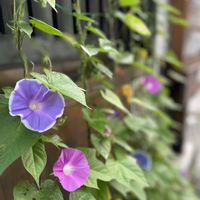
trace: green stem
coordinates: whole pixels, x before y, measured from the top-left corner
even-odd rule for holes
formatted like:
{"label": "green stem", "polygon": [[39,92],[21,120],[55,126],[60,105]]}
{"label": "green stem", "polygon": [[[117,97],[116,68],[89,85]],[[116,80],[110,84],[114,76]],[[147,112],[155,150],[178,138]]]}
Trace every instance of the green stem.
{"label": "green stem", "polygon": [[[22,50],[22,46],[23,36],[22,37],[21,32],[18,26],[18,21],[22,19],[20,19],[21,14],[20,16],[21,9],[18,10],[20,10],[18,14],[17,9],[16,0],[13,0],[13,34],[15,41],[17,49],[19,53],[19,55],[23,63],[24,69],[24,77],[27,77],[28,75],[28,65],[27,58],[23,52]],[[19,6],[23,6],[22,4]]]}
{"label": "green stem", "polygon": [[[87,73],[87,69],[88,57],[82,49],[81,47],[80,49],[80,61],[81,63],[80,68],[81,82],[82,86],[86,91],[86,98],[87,102],[90,102],[90,99],[88,91],[88,86],[87,77],[88,79]],[[79,41],[80,45],[84,46],[87,36],[87,30],[86,26],[90,25],[89,24],[82,28],[81,21],[77,16],[76,21],[76,25],[80,39]],[[76,3],[74,5],[74,9],[79,16],[82,14],[81,11],[80,0],[76,0]],[[90,140],[91,130],[91,129],[88,123],[87,122],[88,132],[88,137],[89,146],[91,146]]]}
{"label": "green stem", "polygon": [[[17,1],[13,0],[13,16],[14,26],[15,26],[16,22],[15,24],[16,18],[16,2]],[[15,28],[15,27],[14,27],[14,28]]]}
{"label": "green stem", "polygon": [[[87,65],[87,56],[86,56],[84,51],[81,48],[80,50],[80,60],[81,64],[80,68],[81,80],[82,87],[87,90],[87,69],[86,71]],[[87,36],[87,30],[83,30],[81,23],[81,21],[77,16],[76,21],[76,25],[80,38],[80,42],[79,40],[80,45],[85,45],[85,41]],[[75,10],[78,15],[81,15],[81,11],[80,0],[77,0],[74,6]]]}
{"label": "green stem", "polygon": [[23,52],[21,48],[19,51],[18,49],[20,57],[23,62],[24,70],[24,77],[28,77],[29,71],[28,61],[26,56]]}

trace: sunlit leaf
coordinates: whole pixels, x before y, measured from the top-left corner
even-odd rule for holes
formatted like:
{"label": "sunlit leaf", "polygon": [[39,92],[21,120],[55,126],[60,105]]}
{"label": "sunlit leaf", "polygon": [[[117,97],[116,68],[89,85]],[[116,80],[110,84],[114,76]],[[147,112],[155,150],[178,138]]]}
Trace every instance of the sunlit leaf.
{"label": "sunlit leaf", "polygon": [[56,0],[47,0],[47,1],[54,10],[57,11],[55,7],[56,5]]}
{"label": "sunlit leaf", "polygon": [[173,15],[172,14],[169,18],[170,22],[175,23],[173,24],[179,25],[185,27],[187,27],[189,24],[188,20],[184,18],[175,16]]}
{"label": "sunlit leaf", "polygon": [[138,6],[140,2],[140,0],[119,0],[119,2],[120,6],[124,7],[129,6]]}
{"label": "sunlit leaf", "polygon": [[178,17],[181,13],[181,11],[179,10],[174,6],[168,3],[160,3],[159,5],[170,13],[176,15],[178,15]]}
{"label": "sunlit leaf", "polygon": [[166,54],[165,59],[167,62],[178,68],[181,68],[182,64],[181,62],[176,55],[172,50],[169,50]]}
{"label": "sunlit leaf", "polygon": [[105,117],[106,116],[102,116],[101,113],[99,113],[96,109],[91,112],[87,109],[81,109],[83,110],[83,114],[85,119],[88,123],[90,127],[91,128],[98,132],[98,133],[103,134],[105,127],[107,123],[107,121]]}
{"label": "sunlit leaf", "polygon": [[135,159],[123,153],[119,153],[119,151],[116,155],[118,160],[110,159],[106,162],[106,165],[108,169],[113,180],[115,180],[120,183],[124,185],[129,187],[131,186],[131,182],[134,181],[141,187],[147,187],[148,185],[142,171],[138,165]]}
{"label": "sunlit leaf", "polygon": [[25,168],[33,177],[35,180],[38,186],[39,186],[39,180],[40,176],[46,165],[47,161],[47,157],[44,145],[42,141],[40,139],[37,143],[26,152],[22,155],[22,161]]}
{"label": "sunlit leaf", "polygon": [[37,195],[37,191],[38,192],[36,187],[28,181],[22,181],[18,182],[16,186],[15,185],[13,193],[14,199],[15,200],[29,200],[36,199]]}
{"label": "sunlit leaf", "polygon": [[133,148],[123,139],[116,136],[112,136],[112,142],[118,145],[124,149],[129,152],[132,152],[133,150]]}
{"label": "sunlit leaf", "polygon": [[93,196],[93,195],[87,188],[83,187],[75,191],[70,193],[70,195],[69,200],[99,200],[97,199]]}
{"label": "sunlit leaf", "polygon": [[127,198],[128,193],[132,193],[140,200],[145,200],[147,199],[146,190],[145,192],[144,188],[140,187],[140,185],[133,181],[132,180],[130,186],[124,186],[124,185],[119,183],[119,182],[114,181],[112,182],[111,183],[112,187],[113,187],[121,194],[126,198]]}
{"label": "sunlit leaf", "polygon": [[19,27],[21,32],[24,32],[30,39],[31,37],[31,35],[33,31],[33,29],[30,25],[30,24],[24,21],[19,21],[18,24]]}
{"label": "sunlit leaf", "polygon": [[143,36],[150,36],[151,34],[149,30],[145,24],[142,20],[131,13],[128,13],[124,14],[120,12],[119,11],[116,15],[119,19],[123,21],[131,30]]}
{"label": "sunlit leaf", "polygon": [[108,181],[112,180],[108,170],[104,164],[99,160],[96,157],[96,151],[94,149],[88,148],[81,148],[81,149],[85,154],[89,163],[90,169],[90,174],[88,179],[86,183],[85,182],[85,186],[98,189],[99,188],[97,184],[97,180]]}
{"label": "sunlit leaf", "polygon": [[109,57],[113,59],[116,63],[123,64],[132,64],[134,60],[134,57],[132,53],[126,52],[121,52],[117,51],[119,52],[111,52],[109,53]]}
{"label": "sunlit leaf", "polygon": [[114,53],[118,53],[118,51],[113,47],[113,43],[109,40],[108,39],[104,39],[100,38],[99,40],[100,52],[111,53],[111,52]]}
{"label": "sunlit leaf", "polygon": [[93,33],[101,38],[105,39],[106,37],[104,33],[99,29],[92,26],[88,26],[90,27],[87,27],[87,30]]}
{"label": "sunlit leaf", "polygon": [[57,148],[61,147],[63,148],[67,148],[67,145],[63,143],[62,139],[56,134],[50,134],[46,135],[42,135],[41,139],[45,142],[50,143],[57,147]]}
{"label": "sunlit leaf", "polygon": [[183,84],[186,82],[186,77],[180,73],[177,72],[173,70],[169,70],[167,73],[171,79],[172,78],[174,80]]}
{"label": "sunlit leaf", "polygon": [[33,26],[42,31],[51,35],[59,36],[60,37],[67,41],[72,45],[76,45],[77,43],[76,39],[72,36],[66,33],[64,33],[57,29],[42,21],[35,18],[30,19],[29,21]]}
{"label": "sunlit leaf", "polygon": [[78,13],[73,13],[73,16],[79,19],[79,20],[86,21],[91,23],[95,23],[95,20],[91,19],[93,18],[88,17],[85,15]]}
{"label": "sunlit leaf", "polygon": [[101,91],[101,94],[104,99],[110,103],[126,113],[130,113],[129,112],[125,107],[118,96],[112,91],[108,89],[103,90],[105,91]]}
{"label": "sunlit leaf", "polygon": [[58,92],[59,92],[65,96],[69,97],[75,100],[85,106],[87,106],[85,97],[84,90],[76,85],[68,76],[62,73],[51,71],[46,69],[44,70],[46,74],[47,75],[36,73],[37,72],[32,72],[31,75],[46,85],[50,88]]}
{"label": "sunlit leaf", "polygon": [[42,200],[64,200],[62,193],[56,181],[55,181],[48,179],[44,181],[41,185],[41,187],[39,193],[39,198],[37,199]]}
{"label": "sunlit leaf", "polygon": [[100,49],[92,46],[87,45],[87,46],[80,45],[80,46],[87,55],[91,57],[97,54],[98,54],[99,50]]}
{"label": "sunlit leaf", "polygon": [[166,123],[171,124],[172,124],[172,121],[170,117],[160,110],[153,105],[150,105],[149,103],[139,100],[141,99],[133,98],[132,102],[135,104],[136,104],[142,107],[151,111],[152,111],[163,119]]}
{"label": "sunlit leaf", "polygon": [[8,87],[10,86],[6,87],[3,87],[2,90],[4,93],[5,98],[9,99],[10,95],[14,88],[12,87]]}
{"label": "sunlit leaf", "polygon": [[101,63],[95,63],[94,65],[96,69],[102,73],[103,74],[110,78],[114,77],[113,76],[113,74],[111,70],[103,64]]}
{"label": "sunlit leaf", "polygon": [[91,142],[96,149],[100,154],[102,156],[106,159],[107,159],[110,153],[111,149],[111,142],[108,138],[103,136],[99,134],[91,134]]}

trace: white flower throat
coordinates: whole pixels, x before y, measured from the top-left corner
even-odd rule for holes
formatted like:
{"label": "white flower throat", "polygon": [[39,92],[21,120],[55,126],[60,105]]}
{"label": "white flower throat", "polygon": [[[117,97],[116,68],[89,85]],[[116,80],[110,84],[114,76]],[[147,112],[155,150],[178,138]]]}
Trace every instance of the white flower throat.
{"label": "white flower throat", "polygon": [[72,173],[73,169],[71,165],[67,164],[65,164],[63,168],[63,173],[66,175],[68,175]]}
{"label": "white flower throat", "polygon": [[150,90],[153,89],[154,85],[153,84],[149,82],[149,83],[146,84],[146,88]]}
{"label": "white flower throat", "polygon": [[40,103],[36,101],[31,101],[29,104],[29,108],[34,111],[39,111],[41,108],[41,103]]}

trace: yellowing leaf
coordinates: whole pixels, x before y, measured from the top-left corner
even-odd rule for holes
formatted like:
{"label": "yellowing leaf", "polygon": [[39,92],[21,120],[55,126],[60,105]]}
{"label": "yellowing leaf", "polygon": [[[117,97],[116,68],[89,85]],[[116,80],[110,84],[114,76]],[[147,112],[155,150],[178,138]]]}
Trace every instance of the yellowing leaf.
{"label": "yellowing leaf", "polygon": [[149,30],[143,21],[139,18],[130,13],[128,13],[124,15],[124,19],[123,20],[126,25],[133,31],[143,36],[150,36],[151,34]]}
{"label": "yellowing leaf", "polygon": [[119,0],[120,7],[121,6],[123,7],[128,6],[138,6],[140,2],[140,0]]}

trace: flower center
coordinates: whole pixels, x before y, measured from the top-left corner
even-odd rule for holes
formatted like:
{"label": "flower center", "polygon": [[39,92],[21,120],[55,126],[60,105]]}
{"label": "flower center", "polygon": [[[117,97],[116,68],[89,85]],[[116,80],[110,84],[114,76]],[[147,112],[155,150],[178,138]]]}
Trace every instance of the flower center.
{"label": "flower center", "polygon": [[69,164],[65,164],[67,165],[64,165],[63,169],[63,173],[66,175],[72,174],[71,173],[73,170],[72,166],[69,165]]}
{"label": "flower center", "polygon": [[40,103],[35,101],[31,101],[29,105],[29,108],[34,111],[39,111],[41,107],[41,104]]}
{"label": "flower center", "polygon": [[148,84],[147,82],[146,88],[150,90],[155,86],[153,84],[149,82]]}

